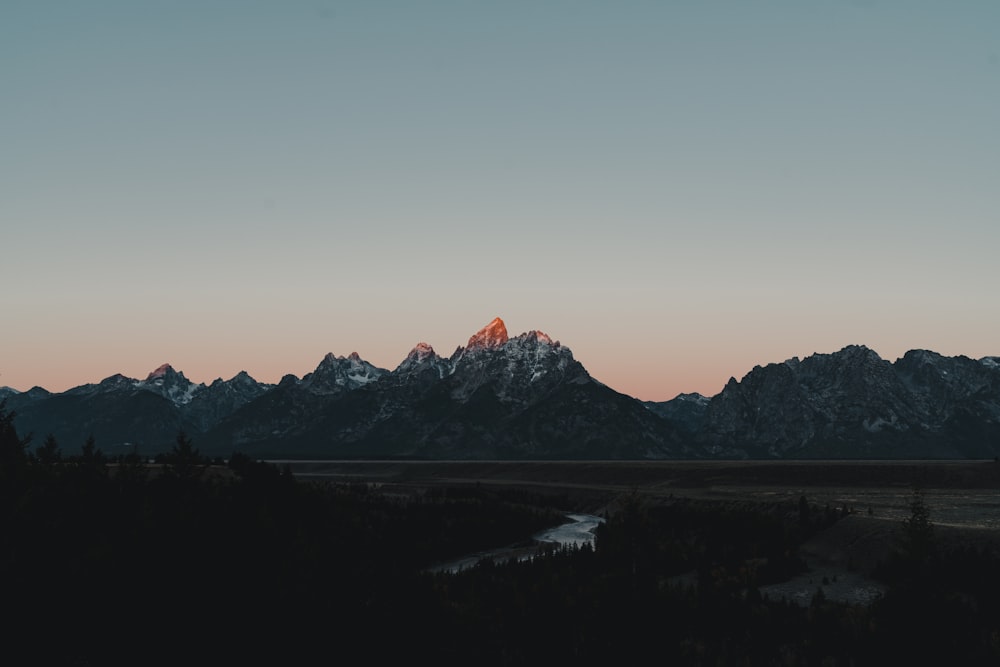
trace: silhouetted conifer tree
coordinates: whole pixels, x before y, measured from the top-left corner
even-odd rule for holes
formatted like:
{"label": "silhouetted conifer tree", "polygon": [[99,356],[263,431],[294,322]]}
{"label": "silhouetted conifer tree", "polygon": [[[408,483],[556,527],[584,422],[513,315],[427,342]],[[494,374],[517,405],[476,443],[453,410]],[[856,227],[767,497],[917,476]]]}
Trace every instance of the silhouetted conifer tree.
{"label": "silhouetted conifer tree", "polygon": [[176,438],[176,443],[166,458],[169,471],[180,478],[188,478],[195,477],[202,469],[203,460],[199,452],[193,445],[191,440],[184,431],[180,431]]}
{"label": "silhouetted conifer tree", "polygon": [[94,436],[90,434],[87,438],[82,448],[80,462],[84,468],[96,468],[102,466],[106,463],[106,459],[102,451],[96,446],[96,442]]}
{"label": "silhouetted conifer tree", "polygon": [[35,455],[41,465],[51,466],[61,461],[62,457],[62,452],[53,434],[49,433],[42,446],[36,450]]}
{"label": "silhouetted conifer tree", "polygon": [[0,401],[0,483],[18,478],[23,472],[27,464],[26,448],[31,438],[19,438],[13,423],[15,412],[6,410],[6,401]]}
{"label": "silhouetted conifer tree", "polygon": [[904,554],[916,564],[924,563],[932,554],[934,545],[933,536],[933,525],[930,520],[930,511],[925,502],[922,491],[919,487],[915,487],[911,498],[910,505],[911,514],[903,523],[903,531],[901,537],[901,546]]}

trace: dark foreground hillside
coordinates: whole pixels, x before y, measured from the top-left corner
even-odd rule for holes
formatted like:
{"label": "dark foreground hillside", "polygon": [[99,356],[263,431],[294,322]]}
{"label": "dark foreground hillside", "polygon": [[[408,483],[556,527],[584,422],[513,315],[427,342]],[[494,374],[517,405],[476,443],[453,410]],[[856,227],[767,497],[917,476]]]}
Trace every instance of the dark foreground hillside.
{"label": "dark foreground hillside", "polygon": [[413,661],[468,665],[573,664],[772,665],[996,664],[1000,658],[1000,559],[987,549],[952,550],[938,539],[917,495],[895,551],[877,568],[888,592],[869,606],[837,603],[817,594],[807,606],[764,596],[761,589],[802,572],[801,545],[839,525],[848,511],[800,502],[734,503],[676,497],[653,503],[636,492],[616,495],[593,548],[565,549],[544,554],[527,563],[491,562],[457,574],[427,574],[431,564],[487,548],[515,543],[558,521],[573,496],[559,492],[542,495],[513,485],[403,486],[297,480],[286,470],[237,456],[226,466],[208,466],[184,437],[156,467],[125,458],[108,463],[94,445],[74,460],[63,460],[52,441],[29,458],[5,414],[0,415],[0,575],[10,620],[5,628],[5,651],[25,664],[224,664],[272,662],[283,664]]}

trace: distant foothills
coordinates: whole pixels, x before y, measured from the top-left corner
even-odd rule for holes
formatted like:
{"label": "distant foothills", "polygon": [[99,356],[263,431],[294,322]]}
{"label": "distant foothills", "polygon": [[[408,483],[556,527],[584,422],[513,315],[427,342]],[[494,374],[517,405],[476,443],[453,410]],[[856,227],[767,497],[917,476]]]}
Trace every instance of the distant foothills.
{"label": "distant foothills", "polygon": [[346,357],[327,354],[314,371],[301,378],[287,374],[277,385],[259,383],[243,371],[229,380],[197,385],[167,364],[140,380],[117,375],[55,394],[38,387],[22,392],[0,387],[0,396],[20,435],[32,434],[30,446],[37,447],[51,434],[66,453],[77,451],[90,436],[106,454],[154,454],[171,449],[179,432],[186,432],[203,454],[225,457],[236,451],[260,458],[285,459],[317,458],[498,459],[833,458],[891,459],[910,458],[993,458],[1000,455],[1000,356],[976,360],[915,349],[891,364],[863,345],[756,367],[740,380],[732,379],[716,397],[684,394],[665,402],[643,402],[613,390],[592,378],[567,348],[538,330],[510,337],[502,320],[497,317],[449,357],[440,357],[429,344],[419,343],[393,371],[376,367],[353,353]]}

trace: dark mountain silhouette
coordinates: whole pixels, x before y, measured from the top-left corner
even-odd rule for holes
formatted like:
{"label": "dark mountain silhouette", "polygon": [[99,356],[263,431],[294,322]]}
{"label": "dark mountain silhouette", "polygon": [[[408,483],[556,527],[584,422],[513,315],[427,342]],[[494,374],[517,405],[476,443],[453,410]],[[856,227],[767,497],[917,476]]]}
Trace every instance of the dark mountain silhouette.
{"label": "dark mountain silhouette", "polygon": [[98,383],[79,386],[57,395],[38,388],[11,397],[6,406],[16,412],[15,422],[20,433],[32,434],[37,446],[45,435],[53,434],[67,452],[76,451],[91,434],[104,450],[113,453],[123,448],[136,448],[145,454],[169,450],[179,431],[200,434],[242,405],[265,392],[269,386],[257,382],[243,371],[229,381],[218,379],[210,385],[195,384],[166,363],[140,381],[117,373]]}
{"label": "dark mountain silhouette", "polygon": [[91,435],[108,451],[127,444],[151,453],[168,449],[181,429],[196,439],[202,452],[227,456],[236,449],[258,457],[287,458],[632,459],[689,457],[764,458],[991,458],[1000,454],[1000,358],[947,357],[925,350],[913,350],[892,364],[862,345],[756,367],[738,382],[734,377],[716,397],[682,394],[670,401],[641,403],[594,380],[567,348],[538,330],[510,337],[502,320],[497,317],[446,359],[426,343],[418,343],[393,371],[376,367],[354,353],[346,357],[329,354],[303,379],[289,374],[276,385],[263,385],[242,372],[230,380],[196,385],[166,363],[141,380],[117,375],[55,395],[37,387],[21,393],[3,387],[0,396],[16,414],[18,432],[36,434],[35,445],[51,432],[69,452]]}
{"label": "dark mountain silhouette", "polygon": [[[469,343],[445,360],[425,343],[418,344],[392,373],[369,367],[369,380],[351,388],[345,381],[336,392],[318,394],[307,378],[286,377],[276,388],[231,415],[205,435],[205,448],[220,451],[238,449],[262,456],[469,458],[476,459],[559,458],[658,458],[688,454],[673,426],[647,410],[639,401],[619,393],[594,380],[566,347],[535,330],[510,339],[499,317],[470,338]],[[341,364],[336,372],[338,377],[348,377]]]}
{"label": "dark mountain silhouette", "polygon": [[911,351],[892,364],[864,346],[849,346],[837,351],[755,368],[738,383],[734,378],[706,407],[700,440],[711,455],[798,458],[980,458],[1000,455],[1000,369],[988,360],[977,361],[964,357],[948,357],[922,350]]}

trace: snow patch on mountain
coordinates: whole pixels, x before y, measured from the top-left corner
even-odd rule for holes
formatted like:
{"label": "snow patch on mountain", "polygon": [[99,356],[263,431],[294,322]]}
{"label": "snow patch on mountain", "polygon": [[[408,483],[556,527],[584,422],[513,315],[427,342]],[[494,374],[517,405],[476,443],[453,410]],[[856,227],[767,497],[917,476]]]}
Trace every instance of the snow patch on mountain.
{"label": "snow patch on mountain", "polygon": [[876,433],[886,427],[900,429],[901,427],[897,422],[897,417],[895,414],[891,414],[888,420],[880,416],[873,419],[865,418],[862,423],[863,428],[870,433]]}
{"label": "snow patch on mountain", "polygon": [[207,386],[202,383],[196,384],[187,379],[182,372],[178,372],[169,364],[163,364],[149,374],[145,380],[133,382],[136,389],[150,391],[161,395],[180,407],[190,403],[197,394]]}
{"label": "snow patch on mountain", "polygon": [[315,394],[332,394],[339,393],[345,390],[352,390],[376,381],[390,372],[377,367],[362,359],[357,352],[352,352],[348,357],[338,356],[328,353],[313,372],[303,377],[300,383],[303,387]]}
{"label": "snow patch on mountain", "polygon": [[424,342],[420,342],[409,352],[407,356],[392,373],[400,377],[432,370],[436,373],[439,380],[454,371],[452,365],[436,353],[432,346]]}
{"label": "snow patch on mountain", "polygon": [[990,357],[984,357],[979,360],[983,365],[991,369],[1000,370],[1000,357],[992,356]]}
{"label": "snow patch on mountain", "polygon": [[707,407],[712,398],[708,397],[696,392],[690,393],[680,393],[672,400],[695,404],[702,407]]}
{"label": "snow patch on mountain", "polygon": [[451,389],[451,398],[462,403],[487,382],[496,397],[505,403],[521,403],[534,401],[539,392],[545,392],[562,382],[577,383],[594,382],[573,358],[571,351],[541,331],[534,330],[509,338],[501,319],[497,319],[470,339],[471,348],[459,348],[450,360],[453,375],[457,377]]}

